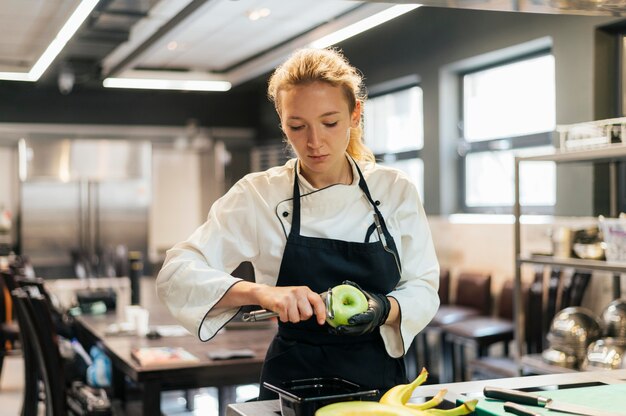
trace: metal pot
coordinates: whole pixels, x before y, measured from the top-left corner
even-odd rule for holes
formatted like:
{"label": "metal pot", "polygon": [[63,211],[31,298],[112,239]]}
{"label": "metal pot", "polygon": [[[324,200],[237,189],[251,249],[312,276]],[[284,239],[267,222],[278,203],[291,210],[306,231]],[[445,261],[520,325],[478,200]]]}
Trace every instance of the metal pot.
{"label": "metal pot", "polygon": [[626,298],[618,299],[611,302],[603,311],[601,315],[601,319],[604,331],[604,336],[609,337],[622,338],[626,338]]}
{"label": "metal pot", "polygon": [[603,338],[591,343],[588,348],[587,356],[581,365],[581,369],[586,370],[601,370],[622,369],[626,369],[626,360],[624,357],[626,353],[626,339],[620,338]]}
{"label": "metal pot", "polygon": [[549,343],[551,348],[576,356],[581,362],[586,355],[588,345],[601,337],[602,333],[600,320],[588,309],[580,307],[568,307],[558,312],[553,319],[547,337]]}
{"label": "metal pot", "polygon": [[578,359],[575,355],[569,354],[565,352],[557,350],[553,348],[548,348],[542,352],[542,358],[546,363],[557,366],[566,368],[570,368],[574,369],[577,368]]}
{"label": "metal pot", "polygon": [[605,247],[606,244],[603,242],[595,242],[593,243],[574,243],[573,250],[577,257],[582,259],[586,259],[597,260],[604,259]]}

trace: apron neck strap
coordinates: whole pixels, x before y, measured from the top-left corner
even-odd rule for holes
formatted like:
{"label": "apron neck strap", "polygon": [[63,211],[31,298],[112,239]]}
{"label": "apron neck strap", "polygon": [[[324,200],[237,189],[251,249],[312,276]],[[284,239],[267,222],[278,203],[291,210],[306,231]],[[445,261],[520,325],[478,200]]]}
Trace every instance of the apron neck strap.
{"label": "apron neck strap", "polygon": [[[299,160],[296,160],[294,167],[293,203],[293,208],[291,230],[292,233],[300,234],[301,218],[301,207],[298,168]],[[359,166],[349,154],[348,156],[353,162],[359,176],[359,186],[372,206],[382,223],[383,228],[387,233],[387,229],[382,216],[376,204],[372,198],[369,189]]]}

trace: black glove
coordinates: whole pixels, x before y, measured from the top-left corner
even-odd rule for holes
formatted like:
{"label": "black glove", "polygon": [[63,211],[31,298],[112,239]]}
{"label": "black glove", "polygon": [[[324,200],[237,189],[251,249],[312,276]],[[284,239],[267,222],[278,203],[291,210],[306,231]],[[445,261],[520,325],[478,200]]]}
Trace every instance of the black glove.
{"label": "black glove", "polygon": [[381,294],[370,293],[364,290],[357,284],[351,281],[344,281],[343,284],[347,284],[358,288],[366,297],[368,301],[368,308],[365,312],[352,316],[348,321],[349,325],[343,325],[335,328],[331,328],[331,332],[344,335],[361,335],[373,332],[377,328],[385,323],[388,317],[391,307],[390,302],[385,295]]}

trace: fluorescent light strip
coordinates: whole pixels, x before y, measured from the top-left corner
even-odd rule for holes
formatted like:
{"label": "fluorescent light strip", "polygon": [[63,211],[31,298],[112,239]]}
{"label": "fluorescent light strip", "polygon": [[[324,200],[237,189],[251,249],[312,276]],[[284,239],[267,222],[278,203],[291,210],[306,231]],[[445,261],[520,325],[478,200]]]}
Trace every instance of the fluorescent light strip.
{"label": "fluorescent light strip", "polygon": [[0,72],[0,80],[21,81],[27,81],[36,82],[51,64],[92,11],[100,0],[82,0],[76,9],[69,18],[51,43],[33,66],[28,73],[12,72]]}
{"label": "fluorescent light strip", "polygon": [[231,86],[230,82],[224,81],[194,80],[175,80],[161,79],[117,78],[106,78],[103,82],[103,86],[107,88],[123,88],[146,89],[178,90],[195,91],[226,91],[230,90]]}
{"label": "fluorescent light strip", "polygon": [[364,19],[310,43],[309,46],[315,48],[324,48],[330,46],[361,33],[404,14],[421,6],[421,4],[409,4],[405,5],[397,5]]}

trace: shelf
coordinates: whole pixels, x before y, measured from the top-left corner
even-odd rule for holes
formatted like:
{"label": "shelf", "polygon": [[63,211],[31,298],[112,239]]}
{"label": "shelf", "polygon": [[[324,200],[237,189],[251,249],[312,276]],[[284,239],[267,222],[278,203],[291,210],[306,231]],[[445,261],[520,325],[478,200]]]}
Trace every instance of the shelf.
{"label": "shelf", "polygon": [[527,161],[543,161],[566,162],[574,162],[593,161],[597,162],[606,161],[612,161],[626,158],[626,144],[620,143],[600,147],[591,149],[589,149],[562,151],[555,151],[554,153],[520,158],[515,159],[522,162]]}
{"label": "shelf", "polygon": [[531,256],[518,256],[517,259],[518,264],[528,263],[535,264],[549,265],[565,267],[570,267],[582,270],[594,270],[626,273],[626,263],[609,263],[605,261],[595,260],[588,260],[572,258],[557,258],[550,256],[535,255]]}

